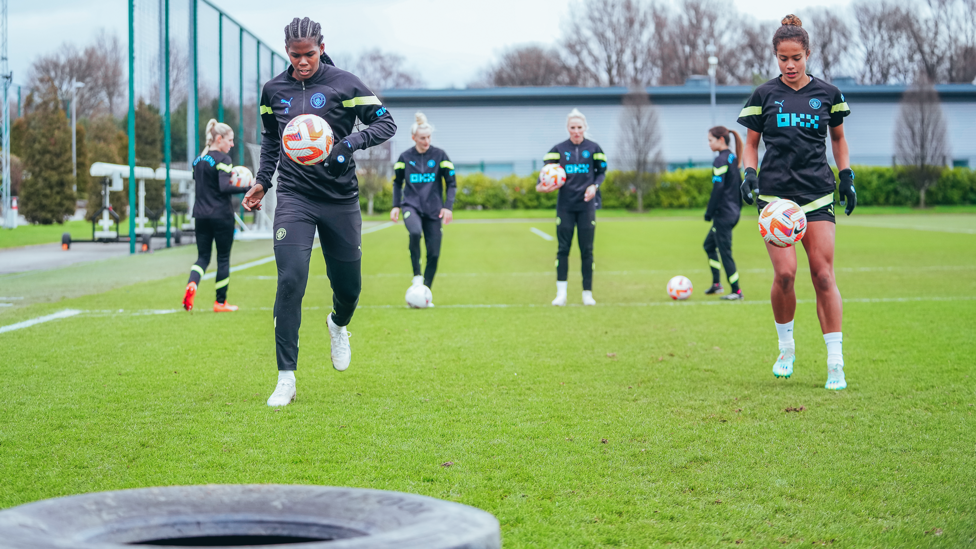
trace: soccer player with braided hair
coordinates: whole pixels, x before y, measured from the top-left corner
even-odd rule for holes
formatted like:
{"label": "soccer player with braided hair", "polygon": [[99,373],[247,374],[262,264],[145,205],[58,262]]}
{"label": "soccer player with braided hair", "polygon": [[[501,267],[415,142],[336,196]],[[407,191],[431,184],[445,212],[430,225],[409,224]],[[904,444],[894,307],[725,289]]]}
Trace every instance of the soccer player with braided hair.
{"label": "soccer player with braided hair", "polygon": [[192,214],[195,221],[195,238],[198,250],[198,259],[192,267],[183,301],[184,309],[192,311],[198,286],[210,262],[213,244],[217,249],[216,298],[213,308],[214,312],[234,312],[238,306],[226,304],[226,300],[230,277],[230,255],[234,239],[235,221],[231,195],[248,192],[248,187],[237,187],[231,184],[232,161],[229,152],[234,145],[234,133],[230,126],[211,119],[206,126],[206,144],[199,157],[192,163],[195,185],[195,200]]}
{"label": "soccer player with braided hair", "polygon": [[[842,121],[851,113],[843,94],[834,86],[806,73],[806,65],[810,55],[810,40],[798,16],[788,15],[774,34],[772,44],[782,74],[756,88],[739,115],[738,122],[748,129],[743,159],[746,175],[741,187],[742,198],[750,205],[755,202],[760,210],[775,199],[784,198],[797,203],[805,213],[808,224],[802,243],[807,254],[816,297],[817,311],[827,350],[827,390],[841,390],[847,387],[842,349],[842,299],[836,285],[833,267],[836,229],[834,207],[835,178],[827,162],[825,141],[829,133],[834,160],[839,171],[839,192],[847,216],[855,210],[856,200],[848,146]],[[787,378],[792,375],[795,356],[793,329],[796,301],[794,286],[797,264],[795,247],[780,248],[767,243],[767,248],[774,270],[771,301],[779,339],[779,355],[773,367],[774,376]],[[758,151],[760,138],[764,141],[766,149],[760,169]]]}
{"label": "soccer player with braided hair", "polygon": [[[325,51],[320,25],[306,17],[294,20],[285,27],[285,46],[291,66],[265,84],[261,97],[260,110],[263,128],[259,169],[254,187],[245,195],[243,206],[248,210],[259,209],[263,196],[272,186],[272,176],[278,171],[277,205],[274,214],[274,248],[278,274],[274,316],[278,384],[267,402],[268,406],[284,406],[293,401],[297,393],[295,374],[297,367],[302,307],[314,238],[317,229],[333,294],[333,311],[325,319],[331,343],[331,358],[335,370],[346,371],[351,361],[348,326],[356,309],[361,291],[361,216],[353,152],[383,143],[395,134],[396,126],[391,115],[379,99],[357,76],[336,67]],[[287,123],[300,114],[314,114],[324,119],[331,128],[336,143],[323,164],[303,165],[291,160],[282,149],[282,135]],[[368,127],[356,133],[357,119]]]}

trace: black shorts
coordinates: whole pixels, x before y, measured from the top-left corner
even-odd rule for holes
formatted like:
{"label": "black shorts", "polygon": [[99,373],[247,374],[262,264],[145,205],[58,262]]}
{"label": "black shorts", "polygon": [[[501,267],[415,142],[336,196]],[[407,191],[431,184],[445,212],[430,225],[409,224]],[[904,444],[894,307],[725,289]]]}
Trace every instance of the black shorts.
{"label": "black shorts", "polygon": [[311,248],[317,228],[322,249],[326,256],[345,262],[360,260],[362,256],[361,245],[362,220],[359,203],[337,204],[323,201],[288,192],[284,192],[279,189],[274,215],[274,247],[292,245]]}
{"label": "black shorts", "polygon": [[757,201],[757,208],[759,212],[770,202],[779,199],[787,199],[792,201],[799,205],[806,216],[807,222],[824,221],[836,223],[834,209],[834,195],[831,193],[826,195],[820,194],[804,194],[788,196],[776,196],[760,195]]}

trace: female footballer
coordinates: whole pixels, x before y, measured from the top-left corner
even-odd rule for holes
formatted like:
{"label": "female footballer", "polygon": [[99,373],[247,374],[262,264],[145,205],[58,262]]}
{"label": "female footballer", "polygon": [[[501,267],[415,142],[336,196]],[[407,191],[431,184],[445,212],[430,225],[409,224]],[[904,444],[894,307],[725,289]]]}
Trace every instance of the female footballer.
{"label": "female footballer", "polygon": [[[827,390],[846,389],[842,348],[842,298],[836,286],[833,265],[835,242],[835,216],[833,202],[835,180],[827,161],[825,139],[829,133],[834,159],[839,170],[839,195],[846,204],[845,214],[850,215],[855,208],[854,174],[850,167],[848,144],[844,134],[843,119],[851,113],[843,95],[837,88],[806,73],[806,64],[810,54],[809,36],[796,16],[788,15],[776,31],[772,40],[781,75],[759,86],[741,111],[738,122],[748,129],[743,159],[746,175],[741,187],[742,198],[750,205],[755,201],[759,209],[777,198],[787,198],[799,204],[806,215],[808,226],[802,242],[807,254],[817,302],[817,312],[827,348]],[[766,244],[774,271],[771,299],[779,340],[779,356],[773,367],[774,376],[787,378],[792,375],[795,356],[793,330],[796,301],[794,286],[797,263],[795,248],[780,248]],[[764,141],[766,149],[759,174],[758,150],[760,138]]]}
{"label": "female footballer", "polygon": [[[739,221],[741,205],[740,188],[742,179],[739,169],[739,161],[741,157],[743,144],[741,137],[735,130],[730,130],[723,126],[716,126],[709,130],[707,136],[710,149],[718,154],[713,163],[712,191],[704,217],[705,221],[713,224],[704,242],[704,248],[708,258],[714,283],[704,294],[709,295],[721,294],[725,291],[720,282],[721,266],[725,267],[727,279],[731,286],[731,293],[721,299],[730,301],[743,299],[739,285],[739,276],[732,255],[732,231]],[[729,149],[730,135],[735,138],[735,154]]]}
{"label": "female footballer", "polygon": [[[586,138],[587,122],[585,117],[578,109],[572,109],[567,118],[567,128],[569,139],[554,146],[544,157],[545,164],[559,163],[566,171],[566,183],[560,188],[557,200],[557,228],[558,248],[556,261],[557,277],[557,295],[551,304],[555,306],[565,306],[567,297],[568,257],[575,229],[581,254],[583,286],[582,301],[584,305],[596,305],[592,296],[593,248],[596,221],[595,216],[599,200],[599,189],[605,178],[607,167],[606,155],[598,144]],[[541,186],[537,184],[537,191],[546,192]]]}
{"label": "female footballer", "polygon": [[233,244],[235,227],[234,208],[230,195],[248,192],[248,187],[236,187],[230,183],[232,163],[229,151],[234,145],[234,132],[229,126],[212,119],[206,125],[206,144],[200,155],[193,163],[193,175],[195,183],[195,202],[192,214],[195,220],[195,234],[198,251],[198,259],[192,267],[183,302],[184,309],[192,311],[198,285],[210,263],[212,247],[216,242],[217,253],[216,298],[213,308],[214,312],[235,312],[239,307],[226,303],[229,281],[231,248]]}
{"label": "female footballer", "polygon": [[[416,120],[411,129],[411,135],[415,145],[402,153],[394,165],[393,206],[389,217],[395,223],[402,216],[409,235],[409,250],[414,274],[413,285],[422,284],[431,289],[438,264],[442,234],[441,219],[446,226],[452,221],[452,211],[456,190],[455,168],[445,151],[431,145],[432,127],[423,113],[418,112],[415,116]],[[420,247],[421,236],[425,240],[427,257],[426,267],[421,276]]]}
{"label": "female footballer", "polygon": [[[291,65],[283,72],[266,83],[262,93],[260,110],[263,127],[260,166],[255,185],[245,196],[243,204],[247,210],[258,209],[277,169],[279,184],[274,222],[274,248],[278,274],[274,318],[278,383],[267,404],[271,406],[286,406],[296,397],[295,371],[297,367],[302,302],[306,287],[312,246],[317,228],[333,293],[333,312],[327,316],[333,367],[340,372],[349,367],[351,356],[347,327],[357,306],[361,288],[361,217],[353,152],[383,143],[395,134],[396,126],[390,114],[380,101],[355,75],[337,68],[326,54],[320,25],[306,17],[294,20],[285,27],[285,46]],[[293,161],[283,151],[280,138],[287,123],[298,114],[316,114],[331,126],[335,143],[325,163],[306,166]],[[369,127],[353,134],[358,119]]]}

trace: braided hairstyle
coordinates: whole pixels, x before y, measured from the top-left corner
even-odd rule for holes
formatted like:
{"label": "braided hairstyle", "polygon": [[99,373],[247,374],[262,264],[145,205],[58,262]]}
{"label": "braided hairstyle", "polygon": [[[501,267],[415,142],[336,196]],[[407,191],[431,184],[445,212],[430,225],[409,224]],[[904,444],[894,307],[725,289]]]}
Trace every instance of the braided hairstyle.
{"label": "braided hairstyle", "polygon": [[[307,17],[300,19],[296,17],[285,28],[285,40],[286,48],[295,42],[307,40],[313,41],[316,46],[320,46],[324,43],[324,39],[321,33],[321,25]],[[334,66],[334,63],[328,55],[323,53],[321,57],[326,64]]]}
{"label": "braided hairstyle", "polygon": [[802,28],[802,22],[796,15],[790,14],[783,18],[781,25],[775,32],[772,41],[775,52],[782,41],[793,41],[798,43],[809,55],[810,49],[810,41],[809,36],[806,30]]}

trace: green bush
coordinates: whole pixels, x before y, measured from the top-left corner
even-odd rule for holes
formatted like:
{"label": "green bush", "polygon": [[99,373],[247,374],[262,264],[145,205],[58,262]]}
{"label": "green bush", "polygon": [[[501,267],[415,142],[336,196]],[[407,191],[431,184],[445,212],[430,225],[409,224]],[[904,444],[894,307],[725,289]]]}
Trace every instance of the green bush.
{"label": "green bush", "polygon": [[[535,189],[538,173],[527,176],[510,175],[497,180],[480,173],[457,176],[456,209],[555,209],[558,193],[537,193]],[[706,207],[711,193],[711,170],[707,168],[688,168],[663,173],[656,187],[644,199],[644,209],[681,209]],[[859,205],[886,206],[916,206],[919,200],[918,192],[905,182],[897,169],[889,167],[855,166],[856,179],[855,183]],[[976,172],[967,168],[946,169],[935,186],[927,192],[927,203],[934,205],[976,204]],[[623,182],[626,178],[619,172],[609,172],[601,188],[602,206],[607,209],[637,210],[637,195],[631,187]],[[392,206],[392,183],[388,183],[380,194],[375,197],[374,207],[375,211],[388,211]],[[365,208],[365,197],[361,197],[361,202]]]}

